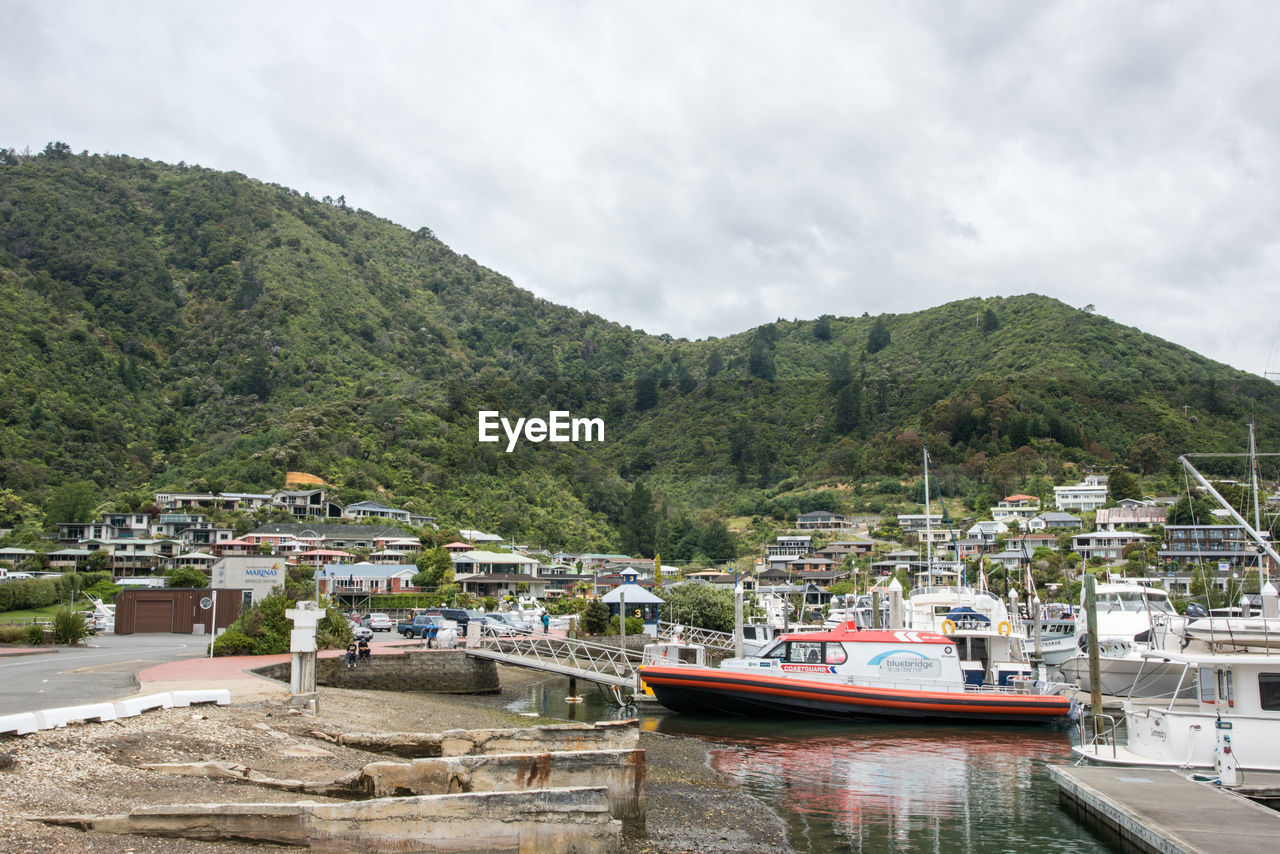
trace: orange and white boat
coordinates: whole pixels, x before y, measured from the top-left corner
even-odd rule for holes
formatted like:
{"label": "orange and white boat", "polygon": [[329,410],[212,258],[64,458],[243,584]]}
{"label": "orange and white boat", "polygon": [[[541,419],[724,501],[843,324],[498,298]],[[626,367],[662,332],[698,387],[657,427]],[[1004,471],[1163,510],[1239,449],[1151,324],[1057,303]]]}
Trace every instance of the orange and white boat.
{"label": "orange and white boat", "polygon": [[[680,663],[646,663],[639,668],[640,679],[662,705],[676,713],[817,718],[858,718],[865,717],[962,720],[1013,723],[1041,723],[1070,718],[1075,709],[1062,684],[1036,682],[1025,663],[1012,662],[986,670],[979,662],[963,662],[954,639],[934,632],[860,630],[851,621],[828,631],[781,635],[758,656],[726,659],[717,667]],[[988,671],[996,676],[994,683],[985,678]]]}

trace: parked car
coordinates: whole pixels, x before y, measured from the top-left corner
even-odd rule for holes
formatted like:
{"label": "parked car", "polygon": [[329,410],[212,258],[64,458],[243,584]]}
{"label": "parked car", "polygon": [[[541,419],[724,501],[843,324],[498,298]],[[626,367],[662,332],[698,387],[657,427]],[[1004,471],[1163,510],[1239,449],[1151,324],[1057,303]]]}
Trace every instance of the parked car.
{"label": "parked car", "polygon": [[465,637],[467,630],[467,626],[471,619],[466,610],[454,608],[431,608],[424,613],[439,616],[444,620],[453,622],[456,626],[456,628],[460,637]]}
{"label": "parked car", "polygon": [[519,618],[512,614],[504,612],[495,612],[486,615],[486,619],[491,626],[502,626],[510,630],[511,634],[531,634],[533,630],[531,626],[518,619]]}
{"label": "parked car", "polygon": [[373,635],[373,630],[360,624],[354,622],[350,622],[353,639],[357,640],[364,639],[370,639]]}
{"label": "parked car", "polygon": [[437,615],[425,614],[417,614],[410,620],[400,622],[396,627],[397,632],[406,638],[425,638],[429,640],[436,638],[440,630],[448,628],[444,621]]}
{"label": "parked car", "polygon": [[396,628],[394,623],[386,613],[372,613],[363,620],[364,626],[374,631],[384,631],[389,632]]}

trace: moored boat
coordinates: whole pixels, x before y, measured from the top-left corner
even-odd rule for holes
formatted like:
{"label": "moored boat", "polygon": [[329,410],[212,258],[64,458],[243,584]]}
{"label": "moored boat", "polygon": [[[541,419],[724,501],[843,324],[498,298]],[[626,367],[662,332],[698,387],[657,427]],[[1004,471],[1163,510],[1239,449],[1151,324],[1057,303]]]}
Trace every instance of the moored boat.
{"label": "moored boat", "polygon": [[958,720],[1016,723],[1043,723],[1070,717],[1074,706],[1061,685],[1037,683],[1026,677],[1009,678],[1006,685],[975,684],[954,639],[932,632],[859,630],[853,622],[829,631],[782,635],[758,656],[725,660],[717,667],[649,663],[640,667],[640,677],[662,705],[681,713],[812,718],[850,718],[875,717]]}

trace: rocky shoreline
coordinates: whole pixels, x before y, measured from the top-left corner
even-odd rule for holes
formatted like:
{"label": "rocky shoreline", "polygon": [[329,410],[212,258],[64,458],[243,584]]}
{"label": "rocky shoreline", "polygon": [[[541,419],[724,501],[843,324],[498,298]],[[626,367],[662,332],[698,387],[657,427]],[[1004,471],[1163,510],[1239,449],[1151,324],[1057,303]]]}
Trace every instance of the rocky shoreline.
{"label": "rocky shoreline", "polygon": [[[281,776],[315,780],[369,762],[372,755],[315,739],[313,731],[413,730],[417,731],[522,726],[545,721],[513,714],[505,708],[545,675],[521,669],[500,667],[501,692],[496,694],[457,696],[321,688],[319,715],[313,717],[290,714],[278,703],[264,702],[164,710],[105,724],[91,723],[19,737],[0,736],[0,752],[12,758],[0,772],[0,850],[7,852],[100,852],[104,854],[173,854],[174,840],[93,833],[38,823],[27,816],[121,812],[148,803],[287,801],[291,795],[223,780],[163,777],[140,766],[144,763],[213,760],[232,761]],[[674,854],[678,852],[741,854],[789,851],[783,820],[708,766],[708,742],[641,732],[641,745],[646,751],[647,837],[623,841],[624,854]],[[239,854],[296,850],[272,845],[182,840],[181,851]]]}

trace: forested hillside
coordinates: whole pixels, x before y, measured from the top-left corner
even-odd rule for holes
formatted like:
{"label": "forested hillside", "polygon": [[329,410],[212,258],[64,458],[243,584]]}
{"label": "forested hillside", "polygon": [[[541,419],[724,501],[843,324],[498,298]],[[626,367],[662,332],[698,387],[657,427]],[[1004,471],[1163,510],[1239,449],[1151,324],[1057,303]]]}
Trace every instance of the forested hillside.
{"label": "forested hillside", "polygon": [[[1178,452],[1241,449],[1247,420],[1255,418],[1262,446],[1275,447],[1280,396],[1275,386],[1108,319],[1040,296],[963,300],[912,315],[777,321],[729,338],[689,341],[652,335],[539,299],[439,242],[427,227],[412,232],[370,213],[229,173],[118,156],[74,155],[66,145],[51,145],[37,157],[0,151],[0,319],[7,333],[0,359],[0,490],[8,490],[0,528],[44,511],[68,484],[92,483],[109,506],[144,507],[156,488],[255,491],[282,488],[285,470],[311,471],[335,486],[340,501],[373,498],[433,515],[448,524],[489,529],[539,545],[652,550],[654,524],[670,539],[688,541],[697,516],[766,515],[807,502],[858,510],[870,484],[918,474],[923,444],[939,462],[944,489],[980,497],[1011,491],[1030,477],[1047,482],[1076,475],[1072,464],[1120,464],[1150,476],[1167,470]],[[529,418],[557,409],[606,421],[604,444],[479,444],[475,437],[481,408]]]}

